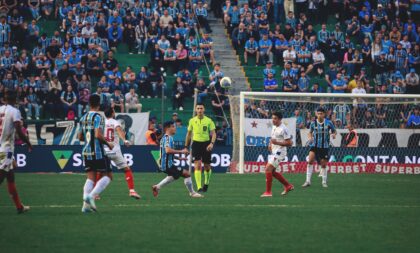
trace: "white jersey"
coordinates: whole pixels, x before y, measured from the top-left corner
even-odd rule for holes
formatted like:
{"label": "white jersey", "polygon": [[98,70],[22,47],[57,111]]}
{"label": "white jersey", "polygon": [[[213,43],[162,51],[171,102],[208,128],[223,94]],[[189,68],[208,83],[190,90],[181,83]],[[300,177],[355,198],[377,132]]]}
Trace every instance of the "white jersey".
{"label": "white jersey", "polygon": [[[274,126],[273,124],[271,135],[271,139],[275,140],[276,141],[282,141],[286,140],[291,139],[291,136],[289,131],[287,127],[282,123],[278,126]],[[277,145],[272,144],[271,148],[272,150],[272,154],[275,155],[280,155],[285,156],[287,153],[287,147],[283,146]]]}
{"label": "white jersey", "polygon": [[21,120],[21,114],[19,110],[14,107],[10,105],[4,105],[0,107],[0,153],[9,152],[14,152],[15,132],[14,123]]}
{"label": "white jersey", "polygon": [[105,144],[104,148],[106,153],[110,153],[110,152],[114,153],[119,151],[121,150],[120,145],[120,139],[117,132],[117,127],[121,127],[121,125],[119,121],[114,119],[106,119],[105,122],[105,129],[104,134],[105,132],[105,138],[107,141],[112,143],[114,147],[111,152],[111,150]]}

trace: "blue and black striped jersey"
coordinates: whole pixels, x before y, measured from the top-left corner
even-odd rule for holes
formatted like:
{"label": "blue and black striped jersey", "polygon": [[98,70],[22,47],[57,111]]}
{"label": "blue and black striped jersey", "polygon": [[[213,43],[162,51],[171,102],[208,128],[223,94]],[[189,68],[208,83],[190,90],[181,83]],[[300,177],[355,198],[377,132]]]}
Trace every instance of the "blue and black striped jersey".
{"label": "blue and black striped jersey", "polygon": [[336,131],[334,124],[329,119],[325,119],[323,123],[318,122],[318,120],[314,120],[311,124],[310,127],[310,131],[313,135],[313,141],[310,146],[312,147],[319,148],[329,148],[330,144],[330,134],[335,133]]}
{"label": "blue and black striped jersey", "polygon": [[165,148],[168,147],[174,149],[174,141],[172,136],[168,135],[164,135],[161,140],[160,145],[160,167],[162,171],[166,171],[167,169],[171,168],[174,163],[173,161],[174,159],[174,155],[172,154],[167,154]]}
{"label": "blue and black striped jersey", "polygon": [[96,160],[103,159],[105,154],[103,145],[95,136],[95,129],[105,129],[105,124],[104,117],[100,114],[98,112],[94,112],[90,111],[83,116],[80,121],[81,130],[85,138],[85,142],[82,153],[86,161],[87,160]]}

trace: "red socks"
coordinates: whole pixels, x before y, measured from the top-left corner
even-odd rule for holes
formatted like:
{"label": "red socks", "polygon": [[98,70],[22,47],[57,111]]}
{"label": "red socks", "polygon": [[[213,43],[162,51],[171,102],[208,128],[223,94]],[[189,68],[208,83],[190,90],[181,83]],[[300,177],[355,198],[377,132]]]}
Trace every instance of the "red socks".
{"label": "red socks", "polygon": [[133,190],[134,188],[134,182],[133,175],[131,170],[125,170],[125,179],[126,179],[129,190]]}
{"label": "red socks", "polygon": [[10,195],[14,202],[17,209],[19,209],[23,208],[23,206],[20,200],[17,192],[16,187],[14,182],[8,182],[8,190]]}
{"label": "red socks", "polygon": [[273,176],[285,186],[288,186],[289,184],[289,182],[285,179],[281,173],[273,171]]}
{"label": "red socks", "polygon": [[273,173],[269,172],[266,172],[266,192],[271,193],[272,185]]}

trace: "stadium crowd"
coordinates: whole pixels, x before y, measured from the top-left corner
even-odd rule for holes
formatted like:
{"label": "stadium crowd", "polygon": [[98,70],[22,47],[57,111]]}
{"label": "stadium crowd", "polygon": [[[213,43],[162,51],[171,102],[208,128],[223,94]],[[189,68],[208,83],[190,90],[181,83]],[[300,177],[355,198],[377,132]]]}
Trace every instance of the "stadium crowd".
{"label": "stadium crowd", "polygon": [[[217,87],[211,91],[223,97],[222,101],[215,94],[211,100],[216,115],[221,113],[221,108],[228,106],[228,101],[217,85],[206,84],[207,78],[202,79],[199,70],[204,58],[215,65],[215,59],[208,16],[210,10],[224,21],[237,51],[242,54],[246,65],[249,58],[255,56],[257,65],[265,65],[263,72],[265,91],[304,92],[420,94],[419,81],[420,63],[420,26],[416,18],[420,13],[420,2],[416,0],[404,0],[396,2],[388,0],[347,0],[343,1],[301,0],[254,0],[242,2],[212,0],[210,4],[201,0],[185,1],[151,0],[120,1],[52,0],[1,0],[0,17],[0,101],[3,101],[4,90],[16,90],[18,94],[18,107],[27,119],[52,118],[78,119],[87,109],[88,96],[93,93],[100,94],[102,107],[112,106],[118,111],[142,111],[142,99],[165,96],[165,90],[172,88],[171,95],[174,109],[184,110],[184,99],[191,96],[195,87],[199,89],[199,100],[205,99],[211,87]],[[126,44],[130,54],[150,54],[149,66],[135,66],[122,69],[114,54],[119,44]],[[58,20],[59,28],[48,35],[39,23],[45,20]],[[357,113],[362,118],[376,117],[377,122],[380,109],[366,108]],[[165,76],[168,69],[177,77],[172,87],[168,87]],[[326,86],[311,80],[320,78],[326,81]],[[281,73],[276,73],[275,65],[281,66]],[[209,79],[213,83],[221,78]],[[265,105],[256,105],[259,109]]]}

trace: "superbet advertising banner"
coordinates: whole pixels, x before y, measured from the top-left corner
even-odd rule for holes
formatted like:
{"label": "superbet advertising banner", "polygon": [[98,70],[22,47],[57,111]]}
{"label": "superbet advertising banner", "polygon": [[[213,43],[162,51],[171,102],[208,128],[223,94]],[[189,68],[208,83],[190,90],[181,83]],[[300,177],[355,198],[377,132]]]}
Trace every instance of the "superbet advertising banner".
{"label": "superbet advertising banner", "polygon": [[[374,173],[397,174],[420,174],[420,154],[419,149],[399,148],[332,148],[330,151],[330,164],[329,162],[330,173],[346,174],[351,173]],[[59,145],[54,145],[48,146],[42,145],[34,146],[34,149],[30,154],[25,147],[17,147],[15,151],[14,157],[18,166],[15,172],[22,172],[45,173],[51,172],[58,173],[80,173],[84,171],[83,161],[81,153],[82,147],[78,145],[67,146]],[[154,172],[158,171],[158,166],[159,152],[158,147],[152,146],[134,146],[127,148],[122,146],[122,152],[127,161],[129,166],[136,172]],[[304,173],[306,169],[306,156],[309,150],[308,148],[289,148],[287,161],[281,165],[277,170],[286,173]],[[264,172],[266,163],[268,156],[268,152],[261,153],[261,148],[255,147],[247,147],[253,148],[255,152],[247,152],[245,159],[246,160],[244,170],[247,173],[259,173]],[[228,171],[235,172],[231,170],[231,147],[216,147],[212,155],[212,165],[214,172],[224,173]],[[175,165],[185,168],[189,168],[188,161],[182,160],[175,160]],[[317,167],[314,171],[318,171]]]}

